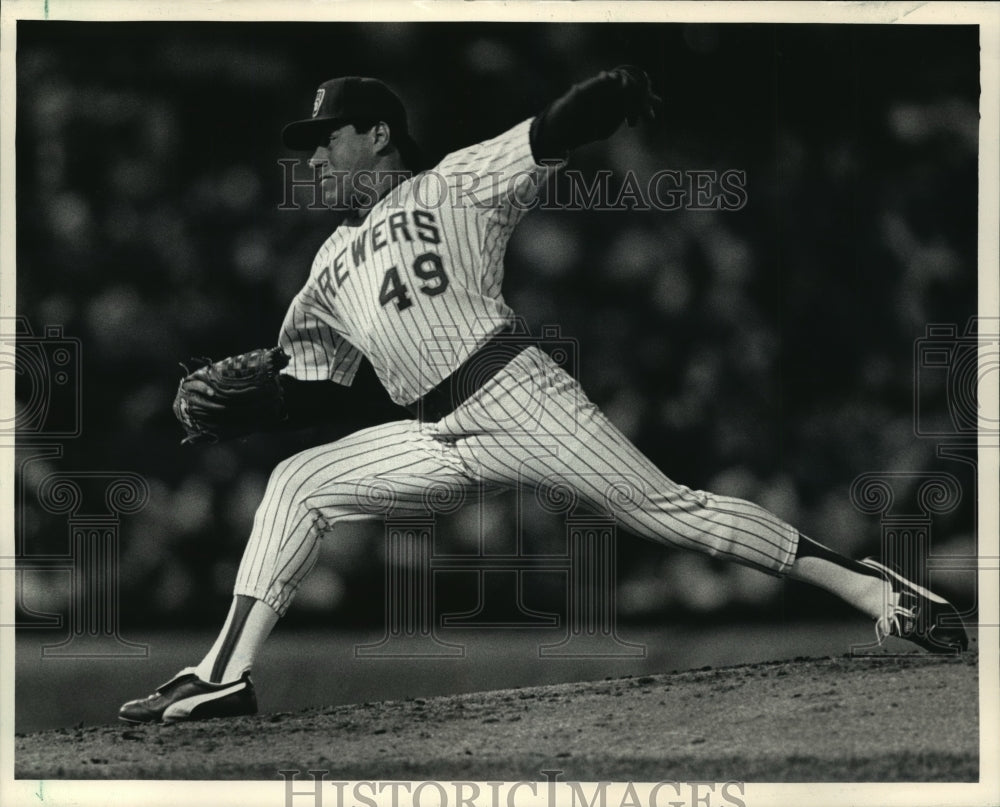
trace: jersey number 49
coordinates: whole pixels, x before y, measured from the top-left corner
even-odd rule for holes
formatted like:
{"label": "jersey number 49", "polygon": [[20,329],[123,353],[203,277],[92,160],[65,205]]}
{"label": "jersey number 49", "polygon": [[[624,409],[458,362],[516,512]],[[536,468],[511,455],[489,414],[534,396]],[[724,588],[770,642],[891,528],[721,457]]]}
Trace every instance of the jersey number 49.
{"label": "jersey number 49", "polygon": [[[423,282],[419,287],[420,292],[428,296],[436,296],[442,293],[448,288],[449,280],[444,270],[442,259],[437,253],[427,252],[415,257],[412,267],[413,274]],[[384,307],[394,300],[398,311],[403,311],[413,305],[408,286],[401,278],[397,266],[392,266],[386,271],[380,288],[379,303]]]}

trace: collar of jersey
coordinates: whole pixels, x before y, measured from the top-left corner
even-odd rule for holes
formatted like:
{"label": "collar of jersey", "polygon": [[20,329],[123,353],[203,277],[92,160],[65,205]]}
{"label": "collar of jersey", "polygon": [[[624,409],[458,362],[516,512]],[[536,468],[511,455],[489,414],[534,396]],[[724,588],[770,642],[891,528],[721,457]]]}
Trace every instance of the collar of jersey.
{"label": "collar of jersey", "polygon": [[386,192],[378,199],[372,207],[362,211],[357,211],[351,210],[342,221],[341,226],[356,227],[363,225],[366,220],[371,214],[385,199],[391,192],[400,186],[416,178],[419,174],[410,173],[410,176],[402,180],[397,185],[390,185]]}

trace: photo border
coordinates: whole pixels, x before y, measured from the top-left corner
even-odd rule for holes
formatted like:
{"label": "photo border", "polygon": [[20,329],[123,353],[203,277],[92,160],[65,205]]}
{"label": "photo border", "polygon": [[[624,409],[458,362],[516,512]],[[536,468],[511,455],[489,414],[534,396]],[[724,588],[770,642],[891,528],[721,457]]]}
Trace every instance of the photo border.
{"label": "photo border", "polygon": [[[0,13],[0,234],[0,317],[15,317],[15,210],[14,206],[15,58],[17,20],[40,19],[60,20],[269,21],[505,21],[536,20],[570,22],[664,22],[978,24],[981,32],[981,76],[979,158],[979,317],[997,317],[997,223],[1000,218],[997,144],[1000,140],[998,105],[1000,94],[1000,6],[984,3],[691,3],[617,2],[613,3],[433,2],[336,3],[191,0],[171,4],[147,2],[90,2],[83,0],[7,0]],[[4,804],[148,804],[285,805],[284,782],[247,782],[114,781],[113,794],[106,781],[45,780],[42,795],[37,781],[13,780],[14,628],[0,629],[0,798]],[[980,782],[976,784],[772,784],[747,784],[743,799],[749,807],[767,804],[971,805],[997,803],[1000,786],[996,765],[1000,732],[997,690],[999,660],[997,628],[980,629]],[[998,449],[994,442],[979,434],[979,484],[981,553],[998,557]],[[979,568],[980,622],[988,627],[1000,624],[998,581],[994,570]],[[13,520],[14,463],[12,446],[0,462],[3,518]],[[13,624],[14,587],[4,584],[0,589],[0,624]],[[0,417],[11,418],[15,410],[9,372],[0,381]],[[4,528],[1,555],[12,554],[13,530]],[[517,803],[546,804],[545,793],[535,798],[523,790]]]}

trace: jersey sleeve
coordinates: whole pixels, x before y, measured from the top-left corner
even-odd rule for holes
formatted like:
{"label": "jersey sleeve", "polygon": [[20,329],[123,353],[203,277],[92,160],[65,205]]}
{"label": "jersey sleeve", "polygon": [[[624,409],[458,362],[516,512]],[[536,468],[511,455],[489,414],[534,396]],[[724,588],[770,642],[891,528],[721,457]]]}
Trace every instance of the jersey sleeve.
{"label": "jersey sleeve", "polygon": [[441,200],[447,192],[447,202],[457,207],[474,206],[486,210],[527,210],[537,197],[538,190],[553,172],[565,163],[557,160],[547,160],[543,165],[535,162],[530,143],[530,130],[532,119],[527,119],[501,135],[449,154],[433,169],[418,177],[415,192],[426,197],[426,201]]}
{"label": "jersey sleeve", "polygon": [[296,297],[289,308],[281,328],[278,344],[290,356],[290,362],[281,373],[303,381],[317,381],[330,380],[348,386],[352,383],[361,359],[361,352],[343,337],[337,317],[315,301],[311,287],[307,285]]}

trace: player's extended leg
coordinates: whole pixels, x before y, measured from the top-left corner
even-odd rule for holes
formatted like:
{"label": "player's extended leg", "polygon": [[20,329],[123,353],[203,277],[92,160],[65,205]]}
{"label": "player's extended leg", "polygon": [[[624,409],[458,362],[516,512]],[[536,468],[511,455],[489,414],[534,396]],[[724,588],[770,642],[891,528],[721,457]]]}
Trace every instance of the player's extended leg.
{"label": "player's extended leg", "polygon": [[[967,647],[967,638],[955,611],[946,601],[915,586],[874,561],[854,562],[801,535],[797,530],[762,507],[740,499],[691,490],[670,480],[646,457],[588,400],[576,382],[539,351],[529,348],[464,404],[436,426],[443,434],[466,435],[457,441],[459,452],[469,467],[494,484],[552,487],[567,485],[591,507],[613,514],[630,532],[656,541],[701,552],[816,585],[831,591],[876,620],[878,635],[899,634],[934,652],[950,652]],[[916,632],[916,610],[925,609],[921,632]]]}
{"label": "player's extended leg", "polygon": [[359,431],[334,443],[309,449],[281,462],[272,473],[238,571],[232,606],[218,638],[197,667],[184,669],[151,696],[124,704],[118,716],[127,722],[157,722],[255,713],[256,701],[248,671],[277,620],[286,612],[299,586],[316,563],[320,539],[346,522],[428,511],[432,496],[480,489],[477,481],[414,421],[399,421]]}

